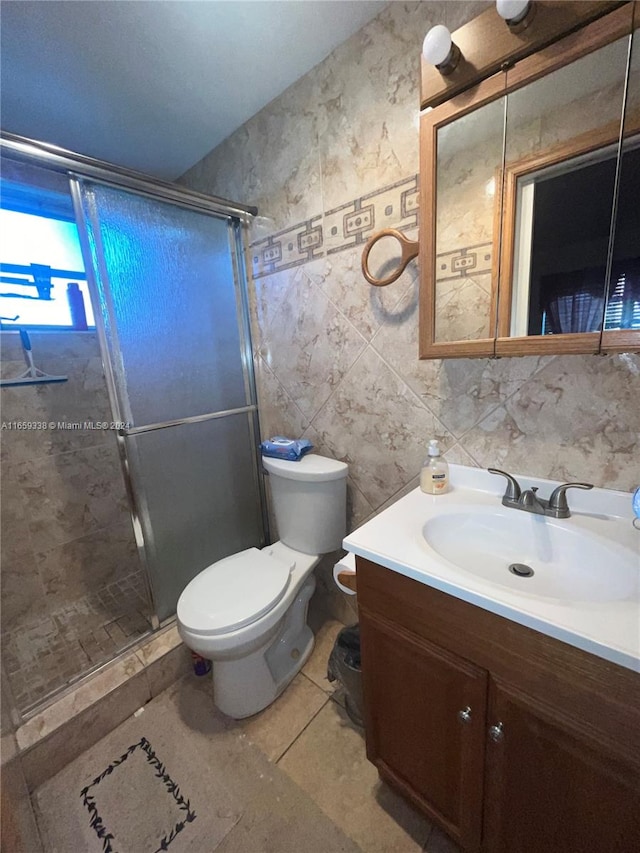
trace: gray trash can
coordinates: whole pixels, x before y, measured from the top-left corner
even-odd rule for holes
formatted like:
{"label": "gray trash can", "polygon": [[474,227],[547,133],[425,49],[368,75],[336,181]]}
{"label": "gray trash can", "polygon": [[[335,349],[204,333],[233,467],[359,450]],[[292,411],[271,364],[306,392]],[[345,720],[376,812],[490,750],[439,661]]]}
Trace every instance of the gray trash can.
{"label": "gray trash can", "polygon": [[355,624],[341,630],[337,637],[329,659],[327,676],[330,682],[338,680],[342,685],[345,692],[345,708],[351,720],[358,726],[363,726],[363,704],[359,625]]}

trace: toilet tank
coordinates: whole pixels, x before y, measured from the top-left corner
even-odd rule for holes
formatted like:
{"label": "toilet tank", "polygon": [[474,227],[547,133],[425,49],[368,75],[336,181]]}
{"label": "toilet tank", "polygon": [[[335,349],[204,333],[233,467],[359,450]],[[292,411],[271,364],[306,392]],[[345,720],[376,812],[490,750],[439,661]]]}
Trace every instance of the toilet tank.
{"label": "toilet tank", "polygon": [[280,541],[292,549],[309,554],[323,554],[340,548],[346,532],[346,482],[348,467],[346,463],[313,454],[308,454],[300,460],[295,462],[268,457],[262,457],[263,466],[268,473],[272,500]]}

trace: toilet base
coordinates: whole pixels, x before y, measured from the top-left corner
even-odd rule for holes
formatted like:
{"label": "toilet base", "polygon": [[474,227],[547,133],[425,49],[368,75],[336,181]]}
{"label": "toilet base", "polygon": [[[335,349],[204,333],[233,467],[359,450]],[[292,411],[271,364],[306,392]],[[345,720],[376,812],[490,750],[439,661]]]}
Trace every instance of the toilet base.
{"label": "toilet base", "polygon": [[213,660],[213,677],[214,703],[225,714],[237,720],[256,714],[272,703],[284,690],[304,665],[312,652],[314,644],[314,636],[307,623],[308,603],[315,589],[315,578],[312,573],[302,587],[283,618],[275,637],[271,637],[265,644],[249,654],[235,660]]}

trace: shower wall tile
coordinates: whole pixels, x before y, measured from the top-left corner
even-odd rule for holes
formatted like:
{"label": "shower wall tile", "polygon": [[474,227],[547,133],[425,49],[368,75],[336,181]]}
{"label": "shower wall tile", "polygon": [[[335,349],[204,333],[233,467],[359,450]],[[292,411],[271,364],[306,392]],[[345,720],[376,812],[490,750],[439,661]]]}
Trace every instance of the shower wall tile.
{"label": "shower wall tile", "polygon": [[[119,461],[113,432],[84,428],[85,422],[110,422],[111,417],[96,333],[60,332],[35,332],[30,335],[36,364],[49,373],[68,376],[68,382],[33,386],[3,387],[0,391],[3,422],[56,423],[56,429],[3,429],[1,434],[2,474],[1,516],[0,520],[2,632],[30,631],[41,622],[44,630],[51,613],[128,576],[139,569]],[[25,369],[18,333],[4,332],[0,336],[2,377],[15,376]],[[79,429],[57,429],[58,422],[83,426]]]}
{"label": "shower wall tile", "polygon": [[122,577],[139,571],[140,565],[130,519],[124,521],[42,552],[35,552],[36,566],[51,609],[63,606],[72,600],[84,597],[109,584],[118,582]]}
{"label": "shower wall tile", "polygon": [[113,437],[109,444],[56,455],[52,457],[25,462],[19,481],[29,505],[29,524],[34,550],[41,552],[128,519],[128,508],[116,444]]}
{"label": "shower wall tile", "polygon": [[43,587],[36,569],[35,560],[32,554],[26,554],[20,557],[2,558],[2,578],[0,607],[1,611],[2,631],[8,632],[23,624],[35,623],[47,615],[48,611],[48,605]]}
{"label": "shower wall tile", "polygon": [[[29,335],[36,364],[42,361],[43,365],[52,358],[69,360],[79,358],[100,358],[100,351],[96,332],[58,331],[53,332],[41,331],[30,331]],[[20,339],[18,332],[4,331],[0,335],[0,357],[2,361],[11,359],[24,362],[23,354]]]}
{"label": "shower wall tile", "polygon": [[0,607],[3,632],[10,631],[23,622],[35,622],[47,613],[44,590],[36,569],[28,521],[29,507],[24,493],[20,485],[20,478],[25,465],[2,462],[1,469],[0,521]]}
{"label": "shower wall tile", "polygon": [[12,464],[4,461],[1,465],[1,480],[0,521],[0,559],[3,564],[7,560],[15,560],[32,553],[30,531],[28,522],[29,508],[25,495],[20,486],[20,479],[24,469],[24,464]]}
{"label": "shower wall tile", "polygon": [[[72,358],[56,357],[37,363],[51,375],[64,375],[68,377],[67,382],[2,388],[2,422],[28,422],[47,426],[43,428],[19,429],[5,429],[2,434],[1,458],[17,462],[110,442],[109,431],[90,426],[111,421],[111,414],[100,357],[81,357]],[[16,376],[24,370],[24,364],[12,361],[2,364],[2,378]]]}

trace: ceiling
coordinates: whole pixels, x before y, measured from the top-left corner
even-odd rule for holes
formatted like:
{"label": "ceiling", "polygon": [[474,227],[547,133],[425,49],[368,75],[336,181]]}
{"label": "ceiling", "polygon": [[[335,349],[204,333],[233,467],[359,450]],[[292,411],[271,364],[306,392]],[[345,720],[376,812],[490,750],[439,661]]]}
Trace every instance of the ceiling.
{"label": "ceiling", "polygon": [[13,2],[2,2],[0,24],[1,122],[2,130],[55,144],[77,152],[171,180],[175,179],[383,9],[388,3],[365,0],[226,0],[49,0]]}

